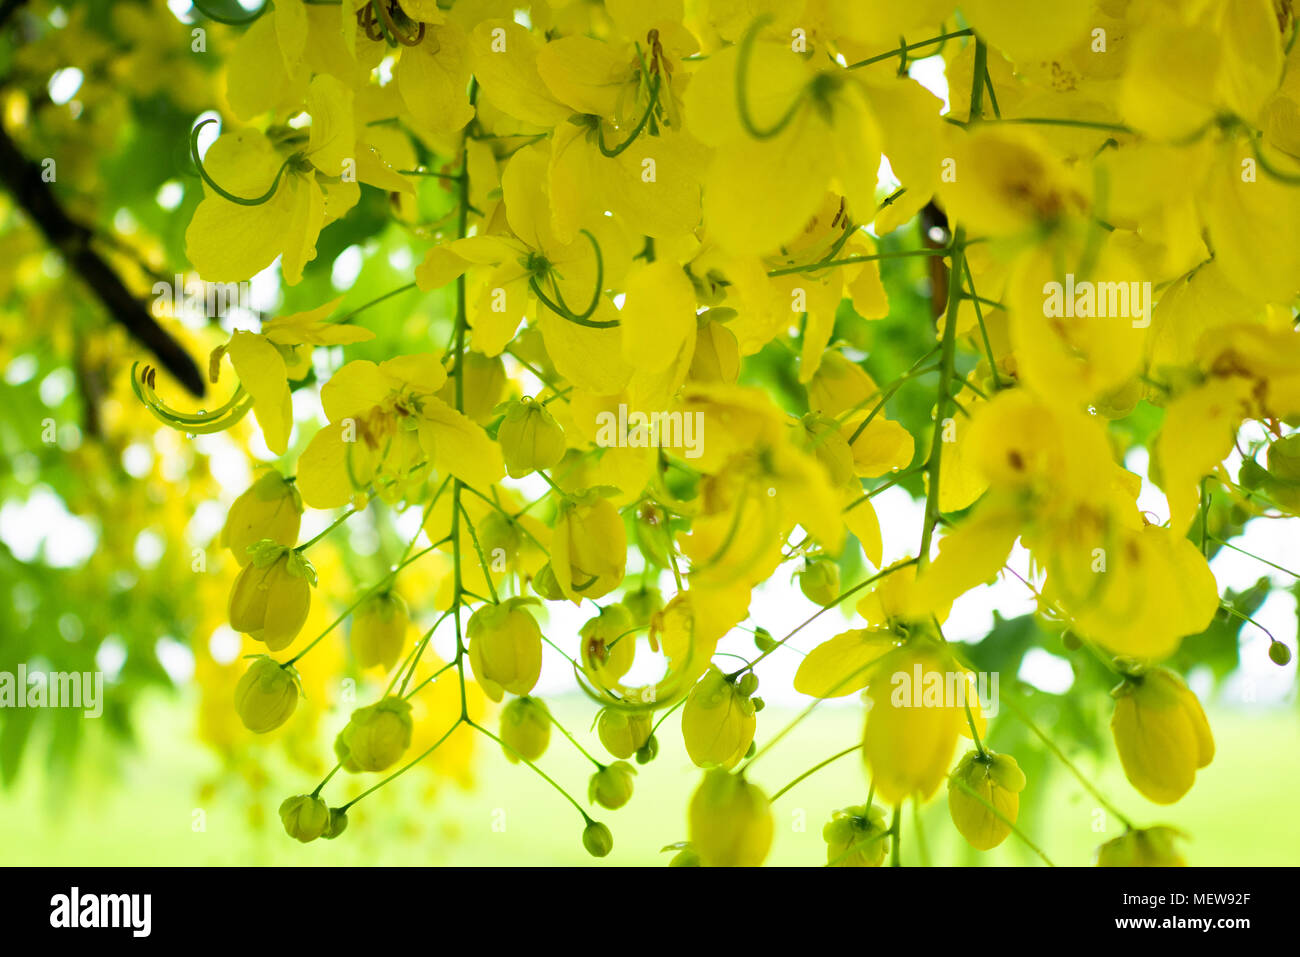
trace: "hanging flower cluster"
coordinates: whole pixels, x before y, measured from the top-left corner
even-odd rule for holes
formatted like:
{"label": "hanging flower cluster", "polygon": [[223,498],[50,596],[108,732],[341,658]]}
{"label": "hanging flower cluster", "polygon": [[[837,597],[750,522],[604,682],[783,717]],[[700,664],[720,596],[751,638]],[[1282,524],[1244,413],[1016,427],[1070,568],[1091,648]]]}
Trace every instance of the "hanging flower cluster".
{"label": "hanging flower cluster", "polygon": [[[519,18],[489,0],[273,0],[242,24],[227,63],[228,123],[197,163],[206,190],[186,233],[190,261],[205,281],[245,281],[277,261],[285,284],[297,284],[329,229],[375,189],[414,234],[413,288],[454,294],[453,334],[444,349],[329,366],[318,354],[370,340],[363,308],[340,315],[337,300],[236,333],[212,356],[211,380],[237,383],[224,407],[187,415],[162,403],[151,371],[136,375],[137,394],[161,419],[190,434],[224,428],[250,410],[272,454],[291,452],[294,390],[317,387],[326,422],[234,502],[222,541],[243,567],[229,600],[231,626],[267,646],[238,685],[234,706],[250,732],[271,733],[294,718],[300,661],[345,620],[356,662],[391,676],[385,695],[356,709],[335,742],[336,771],[280,808],[286,832],[300,841],[339,837],[357,802],[461,733],[485,736],[534,772],[555,741],[552,711],[535,695],[547,643],[569,658],[608,756],[595,756],[585,806],[547,776],[582,816],[581,843],[598,858],[615,846],[611,829],[592,814],[626,806],[675,711],[688,756],[703,772],[673,864],[761,865],[771,846],[775,793],[756,784],[756,767],[788,728],[765,726],[756,664],[791,647],[748,619],[754,588],[790,574],[819,611],[854,608],[861,621],[810,650],[793,682],[810,704],[861,692],[866,711],[862,742],[816,765],[857,753],[868,795],[826,821],[827,864],[866,867],[899,860],[902,804],[946,790],[954,828],[978,851],[1016,836],[1019,807],[1041,796],[983,718],[972,664],[942,630],[955,600],[1001,574],[1017,541],[1029,552],[1039,611],[1114,673],[1114,749],[1132,786],[1158,804],[1178,801],[1215,753],[1199,700],[1165,662],[1221,612],[1208,517],[1212,494],[1254,514],[1300,508],[1300,452],[1286,426],[1300,421],[1300,58],[1290,0],[1070,0],[1042,5],[991,0],[532,3]],[[404,556],[320,635],[300,636],[318,580],[298,528],[304,509],[346,509],[329,529],[371,509],[419,510],[422,531]],[[890,315],[894,271],[921,266],[937,323],[894,381],[874,382],[844,332]],[[1150,446],[1151,475],[1170,503],[1165,517],[1138,508],[1142,479],[1128,469],[1110,426],[1144,410],[1164,415]],[[926,509],[904,559],[888,564],[873,496],[904,481],[919,482]],[[1180,864],[1170,827],[1139,828],[1116,810],[1126,832],[1100,849],[1100,864]],[[460,706],[449,730],[420,750],[418,697],[450,682]],[[398,594],[404,570],[432,551],[449,557],[452,579],[438,597]],[[1233,482],[1223,465],[1248,420],[1271,436]],[[928,389],[934,417],[919,431],[890,416],[894,397]],[[592,613],[577,635],[546,634],[544,603],[570,603]],[[334,773],[380,775],[361,797],[334,807],[323,796]],[[423,682],[410,683],[438,628],[454,634],[454,656]],[[942,57],[948,104],[908,73],[915,60]],[[753,631],[757,653],[742,663],[714,653],[733,628]],[[755,364],[778,364],[799,402],[751,384]],[[426,189],[450,190],[455,214],[431,225],[420,219]],[[466,703],[477,689],[504,707],[494,731]],[[662,660],[657,682],[626,684],[635,662]],[[413,618],[433,611],[438,622],[411,641]]]}

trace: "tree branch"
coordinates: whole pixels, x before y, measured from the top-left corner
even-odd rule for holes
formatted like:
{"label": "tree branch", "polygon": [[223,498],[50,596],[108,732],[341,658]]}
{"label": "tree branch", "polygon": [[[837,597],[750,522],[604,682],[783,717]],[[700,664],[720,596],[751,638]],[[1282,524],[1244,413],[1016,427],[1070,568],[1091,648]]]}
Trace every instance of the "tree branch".
{"label": "tree branch", "polygon": [[152,317],[142,301],[131,294],[115,271],[93,247],[94,231],[70,217],[42,177],[41,168],[24,156],[5,130],[0,125],[0,180],[52,246],[60,252],[70,267],[94,293],[114,320],[121,324],[139,343],[154,353],[161,365],[195,396],[202,397],[205,391],[204,381],[196,362]]}

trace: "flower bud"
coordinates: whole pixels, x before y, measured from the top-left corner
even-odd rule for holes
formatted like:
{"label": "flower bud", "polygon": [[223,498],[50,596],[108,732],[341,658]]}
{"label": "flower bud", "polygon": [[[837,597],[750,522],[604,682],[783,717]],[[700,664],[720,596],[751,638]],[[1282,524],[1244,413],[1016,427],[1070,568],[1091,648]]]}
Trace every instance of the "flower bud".
{"label": "flower bud", "polygon": [[540,677],[542,654],[542,636],[536,621],[524,606],[533,599],[512,598],[495,605],[484,605],[470,617],[467,629],[471,667],[477,681],[492,701],[501,701],[505,690],[520,696],[529,694]]}
{"label": "flower bud", "polygon": [[1144,829],[1131,829],[1097,849],[1097,867],[1186,867],[1186,861],[1174,845],[1174,839],[1184,836],[1174,829],[1162,825]]}
{"label": "flower bud", "polygon": [[594,773],[589,781],[588,800],[610,810],[616,810],[627,804],[633,795],[635,769],[625,761],[618,761]]}
{"label": "flower bud", "polygon": [[608,707],[601,710],[598,716],[597,723],[598,736],[608,752],[616,758],[629,758],[646,743],[650,736],[652,727],[652,715],[646,712],[622,710],[614,707]]}
{"label": "flower bud", "polygon": [[827,866],[852,867],[877,867],[881,865],[889,848],[889,830],[882,810],[873,804],[870,808],[864,805],[850,807],[834,811],[831,820],[823,826],[822,835],[827,845]]}
{"label": "flower bud", "polygon": [[631,668],[636,652],[636,640],[631,616],[621,604],[612,604],[603,608],[599,615],[588,620],[580,629],[581,647],[580,657],[584,671],[593,682],[607,687],[614,684]]}
{"label": "flower bud", "polygon": [[753,740],[756,727],[753,705],[716,667],[711,666],[691,691],[683,708],[682,721],[683,736],[689,756],[697,766],[730,768],[735,766],[745,754]]}
{"label": "flower bud", "polygon": [[755,646],[760,652],[765,653],[771,651],[778,645],[772,634],[767,629],[760,626],[755,629],[753,637]]}
{"label": "flower bud", "polygon": [[230,549],[239,565],[246,565],[252,560],[248,549],[264,539],[285,546],[294,546],[297,542],[303,508],[301,498],[295,486],[284,479],[279,472],[272,470],[265,473],[233,502],[220,537],[220,544]]}
{"label": "flower bud", "polygon": [[[957,829],[972,847],[984,851],[997,846],[1009,835],[1018,815],[1019,793],[1025,787],[1025,776],[1012,756],[987,752],[983,755],[973,750],[965,755],[949,778],[948,797],[950,815]],[[998,811],[997,815],[990,809],[990,805]]]}
{"label": "flower bud", "polygon": [[402,652],[409,623],[409,615],[405,601],[397,593],[390,592],[373,596],[365,601],[354,613],[350,638],[353,650],[359,667],[364,669],[382,665],[385,671],[391,670],[396,664]]}
{"label": "flower bud", "polygon": [[557,581],[564,596],[578,603],[584,598],[597,599],[615,589],[623,580],[627,556],[627,539],[622,517],[611,501],[592,493],[563,502],[555,523],[551,546],[551,564]]}
{"label": "flower bud", "polygon": [[634,591],[627,592],[622,599],[622,604],[627,610],[633,623],[638,629],[648,627],[653,615],[663,608],[663,600],[661,594],[657,588],[644,585]]}
{"label": "flower bud", "polygon": [[500,719],[500,736],[505,744],[503,750],[507,759],[512,763],[518,763],[521,758],[528,761],[535,761],[543,755],[549,744],[552,722],[549,710],[541,699],[524,696],[512,699],[502,711]]}
{"label": "flower bud", "polygon": [[721,768],[715,768],[706,773],[689,806],[689,837],[703,866],[759,866],[766,857],[772,841],[774,826],[768,800],[760,789],[746,781],[742,774],[733,774]]}
{"label": "flower bud", "polygon": [[830,559],[816,559],[808,561],[804,569],[799,575],[800,588],[804,595],[815,604],[824,607],[830,605],[840,594],[840,576],[838,566]]}
{"label": "flower bud", "polygon": [[1288,646],[1281,642],[1274,640],[1270,644],[1268,653],[1270,660],[1279,666],[1285,666],[1290,662],[1292,655]]}
{"label": "flower bud", "polygon": [[1214,755],[1214,744],[1210,728],[1199,702],[1179,676],[1165,668],[1156,668],[1141,675],[1128,678],[1111,693],[1116,702],[1111,722],[1111,729],[1126,776],[1139,791],[1155,803],[1168,804],[1178,801],[1193,785],[1196,770],[1208,766]]}
{"label": "flower bud", "polygon": [[297,705],[299,694],[296,672],[290,666],[283,666],[268,656],[257,656],[235,688],[235,708],[246,728],[258,734],[267,733],[283,725],[293,713]]}
{"label": "flower bud", "polygon": [[308,843],[323,835],[330,823],[330,810],[322,799],[309,795],[297,795],[286,799],[278,809],[286,834],[303,843]]}
{"label": "flower bud", "polygon": [[526,397],[509,405],[498,431],[498,440],[504,457],[508,476],[518,479],[537,470],[553,468],[563,458],[566,447],[564,432],[549,411],[540,403]]}
{"label": "flower bud", "polygon": [[656,757],[659,751],[659,746],[657,738],[654,734],[651,734],[644,744],[636,750],[635,755],[636,762],[643,765],[648,763]]}
{"label": "flower bud", "polygon": [[354,773],[358,771],[383,771],[398,761],[410,746],[413,730],[410,704],[404,698],[389,696],[375,704],[356,709],[336,740],[335,750],[344,769]]}
{"label": "flower bud", "polygon": [[282,650],[292,642],[306,621],[310,607],[311,588],[316,582],[315,571],[305,557],[295,549],[265,541],[252,547],[250,562],[243,567],[232,588],[228,610],[232,628],[265,643],[271,651]]}
{"label": "flower bud", "polygon": [[523,535],[519,523],[507,515],[492,509],[477,524],[476,529],[480,545],[484,554],[495,564],[497,556],[502,556],[506,564],[511,563],[518,554],[523,543]]}
{"label": "flower bud", "polygon": [[746,697],[751,697],[757,690],[759,686],[759,681],[756,675],[752,672],[746,672],[740,679],[737,686],[740,694]]}
{"label": "flower bud", "polygon": [[661,853],[672,851],[677,852],[669,863],[670,867],[700,867],[699,855],[689,841],[680,841],[661,848]]}
{"label": "flower bud", "polygon": [[582,841],[585,848],[593,857],[602,858],[608,855],[613,849],[613,837],[608,827],[602,823],[594,821],[589,821],[584,830],[582,837]]}
{"label": "flower bud", "polygon": [[329,841],[338,837],[347,829],[348,819],[345,809],[337,808],[329,808],[329,821],[321,836]]}
{"label": "flower bud", "polygon": [[532,588],[536,594],[549,601],[561,600],[565,597],[557,579],[551,563],[547,562],[541,566],[532,581]]}
{"label": "flower bud", "polygon": [[1300,433],[1292,433],[1273,442],[1268,448],[1266,454],[1268,472],[1275,478],[1285,482],[1300,483]]}

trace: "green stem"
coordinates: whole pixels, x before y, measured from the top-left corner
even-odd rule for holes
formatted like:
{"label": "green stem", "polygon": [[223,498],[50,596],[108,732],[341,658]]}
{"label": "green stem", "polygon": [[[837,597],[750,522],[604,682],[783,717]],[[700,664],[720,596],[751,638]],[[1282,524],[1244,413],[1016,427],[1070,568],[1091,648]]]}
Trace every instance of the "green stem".
{"label": "green stem", "polygon": [[424,760],[441,746],[461,724],[463,719],[457,719],[438,741],[417,757],[395,772],[369,788],[353,799],[342,806],[340,810],[345,812],[364,798],[393,781]]}
{"label": "green stem", "polygon": [[529,767],[574,806],[589,824],[592,820],[580,804],[561,786],[535,764],[486,728],[472,721],[467,719],[469,726],[479,731],[496,742],[502,747],[514,754],[518,759]]}
{"label": "green stem", "polygon": [[950,39],[972,35],[973,31],[967,28],[938,35],[929,39],[909,44],[905,44],[886,53],[880,54],[849,64],[846,69],[853,70],[900,56],[905,56],[912,50],[944,42]]}
{"label": "green stem", "polygon": [[1009,697],[1003,697],[1002,702],[1008,705],[1017,716],[1043,743],[1048,749],[1076,778],[1085,789],[1106,809],[1128,828],[1133,829],[1133,823],[1108,801],[1082,772],[1068,759],[1057,745],[1033,722],[1019,705]]}
{"label": "green stem", "polygon": [[901,805],[895,805],[890,829],[893,839],[891,847],[890,867],[901,867]]}
{"label": "green stem", "polygon": [[930,248],[914,250],[897,250],[843,258],[836,260],[820,261],[815,263],[774,269],[767,272],[769,278],[793,274],[816,271],[822,269],[873,261],[915,257],[928,257],[945,256],[950,251],[946,248],[930,249]]}
{"label": "green stem", "polygon": [[360,512],[365,510],[365,506],[357,508],[355,507],[350,511],[345,513],[333,522],[321,532],[303,544],[296,546],[296,551],[302,552],[325,537],[332,531],[344,523],[347,519]]}
{"label": "green stem", "polygon": [[400,571],[419,558],[438,547],[442,542],[431,545],[409,557],[386,574],[380,581],[344,610],[321,634],[285,663],[284,666],[291,666],[304,656],[365,601],[385,588]]}
{"label": "green stem", "polygon": [[[940,513],[939,502],[940,474],[945,426],[951,400],[950,381],[954,373],[957,309],[960,298],[964,240],[965,236],[964,227],[959,226],[954,231],[951,249],[950,278],[943,336],[935,423],[930,452],[927,461],[929,476],[922,535],[918,556],[919,567],[924,568],[928,562],[934,529]],[[976,115],[979,97],[972,97],[972,115]]]}
{"label": "green stem", "polygon": [[596,127],[598,148],[603,155],[610,158],[616,157],[626,150],[641,134],[656,107],[660,83],[660,76],[656,73],[652,80],[649,101],[645,111],[638,123],[625,141],[612,148],[607,147],[604,140],[603,130],[598,117]]}
{"label": "green stem", "polygon": [[773,802],[813,774],[841,758],[862,748],[862,744],[858,743],[843,750],[822,761],[805,771],[774,793],[769,800]]}

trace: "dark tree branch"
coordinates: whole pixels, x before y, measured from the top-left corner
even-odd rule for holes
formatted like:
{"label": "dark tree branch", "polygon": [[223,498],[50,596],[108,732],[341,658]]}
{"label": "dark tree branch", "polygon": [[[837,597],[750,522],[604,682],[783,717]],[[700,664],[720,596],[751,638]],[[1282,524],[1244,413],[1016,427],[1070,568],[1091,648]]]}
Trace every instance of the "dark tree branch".
{"label": "dark tree branch", "polygon": [[142,301],[131,294],[115,271],[93,247],[94,232],[68,215],[42,176],[41,167],[26,158],[0,125],[0,180],[52,246],[60,252],[71,268],[94,293],[114,320],[124,326],[131,336],[155,355],[161,365],[194,395],[201,397],[205,391],[203,376],[194,360],[155,320]]}

